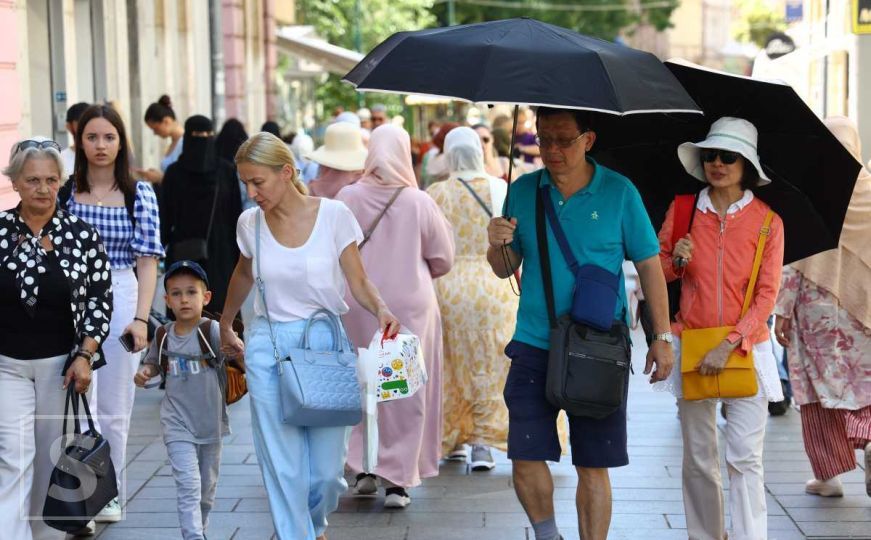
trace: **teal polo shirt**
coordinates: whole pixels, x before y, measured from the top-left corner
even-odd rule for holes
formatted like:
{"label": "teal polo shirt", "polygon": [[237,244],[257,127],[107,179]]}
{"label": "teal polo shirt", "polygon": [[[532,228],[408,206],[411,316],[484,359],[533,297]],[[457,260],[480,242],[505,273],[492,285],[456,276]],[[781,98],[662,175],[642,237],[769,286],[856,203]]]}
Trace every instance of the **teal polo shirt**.
{"label": "teal polo shirt", "polygon": [[[549,349],[549,323],[543,284],[536,232],[536,191],[539,185],[551,185],[550,192],[558,218],[579,264],[594,264],[620,275],[619,300],[615,310],[615,318],[623,317],[628,311],[622,268],[624,260],[641,261],[657,255],[660,250],[656,234],[636,187],[624,176],[587,158],[596,167],[591,182],[566,200],[553,183],[546,169],[521,176],[511,186],[504,214],[518,219],[512,249],[523,258],[522,287],[514,339],[542,349]],[[558,317],[570,311],[575,280],[552,232],[548,226],[548,247],[555,293],[555,309]]]}

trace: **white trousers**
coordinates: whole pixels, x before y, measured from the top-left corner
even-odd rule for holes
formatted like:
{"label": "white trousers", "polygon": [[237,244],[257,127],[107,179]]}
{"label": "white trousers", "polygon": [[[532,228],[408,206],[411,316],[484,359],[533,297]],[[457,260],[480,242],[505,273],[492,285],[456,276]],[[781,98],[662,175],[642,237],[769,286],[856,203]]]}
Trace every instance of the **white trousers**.
{"label": "white trousers", "polygon": [[[729,506],[731,518],[730,540],[765,540],[767,536],[767,512],[763,471],[763,447],[766,423],[768,415],[766,396],[757,396],[750,398],[724,400],[728,406],[725,439],[725,459],[729,476]],[[679,398],[678,403],[684,447],[682,472],[683,492],[688,538],[692,540],[722,540],[725,535],[725,522],[716,425],[716,400],[689,401]]]}
{"label": "white trousers", "polygon": [[33,360],[18,360],[0,355],[0,515],[2,520],[0,537],[6,540],[63,540],[65,533],[49,527],[41,519],[45,499],[54,465],[50,452],[52,445],[57,446],[55,453],[59,452],[66,391],[62,390],[63,377],[61,372],[67,356]]}
{"label": "white trousers", "polygon": [[99,430],[110,445],[112,461],[116,471],[119,498],[122,503],[126,500],[126,485],[123,481],[124,475],[123,470],[126,466],[126,448],[135,392],[133,378],[138,368],[140,353],[128,353],[121,344],[119,338],[135,316],[138,294],[138,283],[132,269],[112,270],[113,304],[109,335],[101,346],[106,360],[106,365],[94,372],[92,385],[94,392],[92,411],[96,416]]}

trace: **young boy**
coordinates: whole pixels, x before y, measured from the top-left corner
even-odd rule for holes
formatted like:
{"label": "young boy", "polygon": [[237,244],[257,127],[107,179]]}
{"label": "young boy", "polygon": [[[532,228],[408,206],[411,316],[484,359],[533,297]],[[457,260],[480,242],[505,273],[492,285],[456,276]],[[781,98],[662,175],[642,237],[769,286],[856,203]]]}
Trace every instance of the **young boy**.
{"label": "young boy", "polygon": [[[184,540],[203,540],[209,513],[213,505],[218,477],[223,435],[229,434],[228,416],[219,374],[223,367],[224,358],[220,353],[219,323],[202,317],[203,308],[211,298],[206,273],[199,264],[189,261],[177,261],[167,270],[164,280],[166,303],[174,313],[176,320],[165,325],[165,339],[160,331],[153,341],[134,380],[137,386],[143,387],[148,380],[162,372],[161,357],[166,361],[166,393],[161,405],[161,420],[163,435],[177,488],[177,510]],[[208,324],[208,334],[201,329],[202,323]]]}

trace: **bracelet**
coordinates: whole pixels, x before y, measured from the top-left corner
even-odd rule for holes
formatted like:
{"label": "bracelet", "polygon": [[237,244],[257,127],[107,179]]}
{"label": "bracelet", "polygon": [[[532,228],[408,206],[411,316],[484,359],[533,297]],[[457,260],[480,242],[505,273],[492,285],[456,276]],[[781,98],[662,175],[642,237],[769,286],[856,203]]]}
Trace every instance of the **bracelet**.
{"label": "bracelet", "polygon": [[83,357],[90,362],[92,361],[93,357],[93,353],[85,349],[81,348],[75,352],[75,356],[78,357],[80,356]]}
{"label": "bracelet", "polygon": [[132,318],[134,319],[132,320],[137,321],[144,323],[147,327],[148,324],[148,321],[145,319],[137,317]]}

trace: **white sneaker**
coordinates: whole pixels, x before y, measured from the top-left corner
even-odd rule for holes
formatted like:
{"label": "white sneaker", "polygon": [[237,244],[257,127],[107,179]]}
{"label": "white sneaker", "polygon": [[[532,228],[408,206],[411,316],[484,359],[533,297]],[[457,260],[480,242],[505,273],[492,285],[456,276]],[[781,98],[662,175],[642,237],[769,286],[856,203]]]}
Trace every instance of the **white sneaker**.
{"label": "white sneaker", "polygon": [[844,493],[841,481],[836,477],[825,481],[816,479],[812,479],[807,482],[805,489],[806,493],[826,497],[843,497]]}
{"label": "white sneaker", "polygon": [[102,523],[114,523],[120,521],[122,517],[122,512],[118,498],[117,497],[111,500],[95,517],[94,521]]}
{"label": "white sneaker", "polygon": [[93,536],[96,528],[95,521],[91,520],[90,522],[80,529],[74,532],[70,533],[74,538],[81,537]]}
{"label": "white sneaker", "polygon": [[494,469],[496,465],[489,447],[485,445],[473,445],[471,456],[471,467],[473,471],[488,471]]}
{"label": "white sneaker", "polygon": [[387,490],[384,505],[385,508],[396,508],[401,509],[406,507],[411,503],[411,499],[405,489],[400,487],[387,488]]}
{"label": "white sneaker", "polygon": [[365,473],[357,474],[354,490],[354,495],[361,496],[371,496],[377,493],[377,483],[375,475]]}
{"label": "white sneaker", "polygon": [[446,459],[449,461],[461,461],[465,462],[468,457],[468,452],[464,444],[459,444],[449,453]]}

